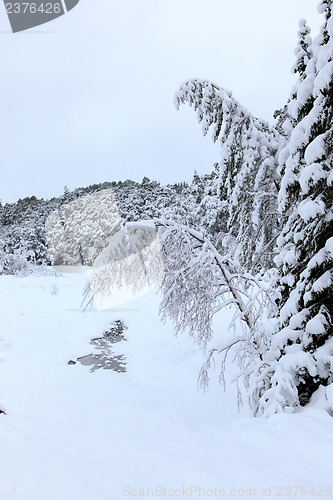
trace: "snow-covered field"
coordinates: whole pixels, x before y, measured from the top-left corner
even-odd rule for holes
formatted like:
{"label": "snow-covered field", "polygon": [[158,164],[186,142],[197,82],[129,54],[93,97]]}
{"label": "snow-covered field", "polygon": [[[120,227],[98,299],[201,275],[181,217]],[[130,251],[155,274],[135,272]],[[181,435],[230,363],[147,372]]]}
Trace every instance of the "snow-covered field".
{"label": "snow-covered field", "polygon": [[[9,276],[0,276],[1,311],[0,340],[0,407],[7,415],[0,415],[0,500],[119,500],[123,498],[224,498],[278,498],[289,496],[296,498],[330,497],[333,493],[333,420],[326,411],[311,407],[295,415],[277,415],[269,419],[254,419],[245,406],[238,414],[235,391],[231,385],[225,393],[217,382],[217,373],[211,379],[210,391],[205,394],[197,391],[197,376],[203,360],[203,353],[185,336],[174,338],[171,324],[162,325],[158,315],[158,296],[150,294],[112,310],[99,312],[94,309],[82,313],[80,306],[85,278],[85,274],[18,278]],[[111,322],[120,319],[129,327],[125,332],[126,341],[115,344],[114,351],[127,357],[127,373],[119,373],[101,369],[91,373],[88,367],[80,364],[68,365],[68,361],[91,352],[90,339],[103,334]],[[224,313],[215,326],[222,332],[227,330],[228,313]]]}

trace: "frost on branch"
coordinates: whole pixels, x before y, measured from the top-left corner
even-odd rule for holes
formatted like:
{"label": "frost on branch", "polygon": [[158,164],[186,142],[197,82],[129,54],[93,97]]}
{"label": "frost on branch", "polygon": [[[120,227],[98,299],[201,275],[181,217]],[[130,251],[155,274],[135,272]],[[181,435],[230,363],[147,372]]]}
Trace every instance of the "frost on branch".
{"label": "frost on branch", "polygon": [[101,254],[95,259],[93,267],[87,271],[89,284],[85,300],[87,301],[90,293],[91,297],[88,303],[94,299],[98,309],[106,309],[115,305],[115,300],[119,300],[119,295],[123,294],[123,301],[129,301],[147,292],[151,286],[156,288],[160,285],[164,277],[164,264],[161,246],[155,225],[145,221],[128,223],[118,232],[108,238],[108,244]]}
{"label": "frost on branch", "polygon": [[262,325],[263,310],[270,311],[274,306],[273,293],[248,273],[242,273],[232,261],[219,253],[206,235],[199,231],[169,219],[163,219],[155,222],[160,229],[163,252],[165,260],[165,275],[162,285],[162,299],[160,311],[163,319],[170,318],[175,326],[176,333],[186,332],[205,349],[212,338],[212,320],[214,315],[227,306],[233,306],[235,313],[233,323],[238,318],[244,326],[243,333],[209,349],[206,361],[199,376],[199,384],[206,389],[209,378],[208,371],[216,355],[221,361],[221,380],[224,381],[224,371],[226,356],[231,352],[237,357],[241,374],[247,386],[251,375],[258,365],[262,365],[270,343],[269,337]]}

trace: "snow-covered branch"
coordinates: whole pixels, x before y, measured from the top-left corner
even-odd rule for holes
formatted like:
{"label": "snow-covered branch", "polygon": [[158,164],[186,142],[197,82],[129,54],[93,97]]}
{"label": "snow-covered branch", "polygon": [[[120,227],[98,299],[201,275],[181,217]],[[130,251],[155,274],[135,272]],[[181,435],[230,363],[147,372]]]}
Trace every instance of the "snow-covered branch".
{"label": "snow-covered branch", "polygon": [[175,95],[175,103],[178,109],[181,104],[187,103],[195,109],[204,136],[212,129],[213,141],[219,141],[221,146],[221,156],[219,178],[220,191],[228,202],[229,212],[228,230],[236,236],[236,256],[247,269],[258,271],[260,267],[272,264],[272,246],[270,242],[274,240],[277,215],[277,199],[280,182],[280,176],[277,169],[278,163],[278,153],[285,144],[285,137],[274,127],[253,115],[233,97],[231,92],[208,81],[199,79],[195,79],[184,82]]}

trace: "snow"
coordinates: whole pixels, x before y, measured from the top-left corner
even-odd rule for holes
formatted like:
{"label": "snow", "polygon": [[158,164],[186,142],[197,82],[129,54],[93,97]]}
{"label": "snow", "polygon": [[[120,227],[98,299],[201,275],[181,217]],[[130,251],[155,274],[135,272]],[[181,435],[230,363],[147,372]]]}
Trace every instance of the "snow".
{"label": "snow", "polygon": [[286,353],[281,359],[279,363],[283,368],[284,372],[290,376],[293,371],[298,372],[303,368],[306,368],[310,375],[314,378],[317,374],[317,368],[314,360],[310,353],[302,350],[299,345],[294,345],[285,347]]}
{"label": "snow", "polygon": [[[313,91],[314,79],[314,75],[310,74],[306,79],[299,84],[297,95],[297,108],[296,106],[297,112],[298,112],[301,107],[306,103],[311,96]],[[294,110],[293,117],[297,119],[297,114]]]}
{"label": "snow", "polygon": [[327,185],[329,186],[333,185],[333,170],[329,173],[327,181]]}
{"label": "snow", "polygon": [[325,245],[325,249],[331,254],[332,257],[333,255],[333,237],[330,237],[327,241]]}
{"label": "snow", "polygon": [[319,72],[315,80],[314,89],[314,95],[316,96],[320,95],[321,90],[323,90],[329,87],[332,78],[333,68],[333,62],[325,62],[327,61],[323,62],[323,67]]}
{"label": "snow", "polygon": [[318,12],[321,14],[323,14],[327,8],[327,2],[325,1],[321,1],[317,7]]}
{"label": "snow", "polygon": [[298,213],[305,222],[309,222],[312,218],[313,219],[319,215],[324,215],[325,213],[325,205],[323,201],[319,200],[313,201],[315,200],[313,200],[308,199],[301,202],[298,207]]}
{"label": "snow", "polygon": [[[330,376],[333,370],[333,338],[329,338],[325,344],[318,348],[316,355],[316,359],[318,364],[318,375],[323,379],[324,379]],[[330,400],[330,405],[332,413],[333,416],[333,399],[331,396],[333,396],[333,393],[331,393]],[[321,407],[327,409],[325,404]],[[330,392],[332,389],[333,385],[331,382],[331,387]],[[326,388],[329,390],[329,387]]]}
{"label": "snow", "polygon": [[330,287],[332,283],[332,275],[331,271],[326,271],[323,275],[314,282],[312,288],[313,292],[318,293],[319,293]]}
{"label": "snow", "polygon": [[319,313],[310,320],[308,322],[306,326],[306,332],[312,335],[319,335],[324,334],[328,325],[327,326],[327,321],[325,317],[322,313]]}
{"label": "snow", "polygon": [[317,163],[313,163],[306,166],[301,171],[299,180],[303,193],[307,194],[310,186],[310,182],[314,182],[312,183],[315,184],[319,181],[328,177],[328,173],[324,171],[321,164]]}
{"label": "snow", "polygon": [[305,153],[305,159],[307,164],[309,165],[319,160],[324,156],[325,152],[325,143],[324,141],[326,134],[327,133],[319,135],[307,146]]}
{"label": "snow", "polygon": [[[0,356],[0,407],[7,415],[0,415],[1,469],[0,498],[4,500],[119,500],[125,496],[139,496],[139,489],[148,497],[157,496],[159,486],[170,491],[166,498],[175,496],[176,488],[186,498],[200,499],[199,489],[224,490],[226,496],[232,496],[231,489],[235,489],[239,496],[245,496],[245,489],[255,490],[255,498],[263,498],[262,488],[270,489],[270,498],[278,498],[278,486],[331,487],[331,453],[333,442],[332,417],[318,405],[314,405],[296,414],[279,414],[267,419],[253,418],[246,405],[238,414],[234,387],[229,385],[225,394],[217,382],[218,369],[211,376],[210,391],[204,394],[197,391],[197,376],[204,359],[201,350],[186,336],[174,337],[171,325],[161,323],[158,314],[159,296],[150,294],[112,309],[99,312],[94,308],[82,313],[80,306],[86,276],[82,272],[58,276],[29,276],[24,278],[0,276],[1,309]],[[78,364],[70,366],[68,361],[91,352],[90,339],[102,334],[113,320],[122,319],[129,329],[124,332],[127,342],[119,342],[113,349],[126,357],[127,373],[117,373],[110,370],[100,370],[90,373],[89,368]],[[220,331],[222,341],[231,315],[231,311],[224,311],[213,327]],[[235,372],[231,364],[227,369],[227,383]]]}
{"label": "snow", "polygon": [[[295,246],[290,246],[289,244],[289,247],[282,248],[281,253],[275,258],[280,262],[291,265],[298,261],[297,260],[297,255]],[[282,243],[283,240],[283,236],[282,236],[278,238],[278,244]]]}

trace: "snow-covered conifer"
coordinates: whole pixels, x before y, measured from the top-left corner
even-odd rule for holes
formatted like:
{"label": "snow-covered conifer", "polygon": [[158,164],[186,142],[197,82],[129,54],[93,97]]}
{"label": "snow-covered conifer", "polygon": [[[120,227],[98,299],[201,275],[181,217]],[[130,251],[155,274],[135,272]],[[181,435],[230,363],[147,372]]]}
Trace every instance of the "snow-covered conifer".
{"label": "snow-covered conifer", "polygon": [[296,89],[296,96],[292,104],[293,115],[297,123],[286,146],[280,153],[279,160],[282,178],[279,196],[279,209],[283,230],[277,241],[279,253],[276,259],[280,274],[279,285],[280,297],[276,331],[261,367],[257,373],[262,382],[259,397],[258,411],[268,414],[281,410],[294,411],[298,406],[307,404],[319,385],[327,386],[333,383],[333,216],[332,208],[333,194],[333,22],[331,15],[332,0],[322,0],[319,8],[326,18],[318,37],[314,39],[312,46],[313,56],[300,76]]}
{"label": "snow-covered conifer", "polygon": [[267,251],[270,252],[276,229],[277,185],[278,181],[276,155],[283,138],[275,128],[269,126],[266,122],[255,117],[236,101],[230,91],[223,89],[208,81],[196,79],[185,82],[176,93],[176,105],[187,102],[195,108],[204,136],[211,127],[213,140],[221,142],[221,162],[219,183],[229,204],[229,221],[228,226],[229,232],[235,236],[237,243],[237,256],[242,265],[250,269],[254,268],[259,269],[267,258]]}

